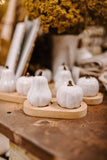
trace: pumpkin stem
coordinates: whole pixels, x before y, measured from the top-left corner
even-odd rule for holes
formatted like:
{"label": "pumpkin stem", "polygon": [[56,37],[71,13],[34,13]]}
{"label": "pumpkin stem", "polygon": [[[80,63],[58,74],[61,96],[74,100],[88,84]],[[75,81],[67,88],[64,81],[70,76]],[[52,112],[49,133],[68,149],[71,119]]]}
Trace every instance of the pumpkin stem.
{"label": "pumpkin stem", "polygon": [[42,71],[40,71],[38,75],[38,76],[42,76]]}
{"label": "pumpkin stem", "polygon": [[63,61],[62,65],[65,66],[65,63]]}
{"label": "pumpkin stem", "polygon": [[66,86],[73,86],[71,79],[69,82],[68,80],[68,85]]}
{"label": "pumpkin stem", "polygon": [[26,74],[26,77],[29,77],[30,75],[30,73],[28,71]]}
{"label": "pumpkin stem", "polygon": [[9,67],[7,66],[4,67],[7,69],[9,69]]}
{"label": "pumpkin stem", "polygon": [[67,70],[65,66],[64,65],[64,70]]}
{"label": "pumpkin stem", "polygon": [[90,75],[86,75],[86,77],[85,75],[86,79],[90,78]]}

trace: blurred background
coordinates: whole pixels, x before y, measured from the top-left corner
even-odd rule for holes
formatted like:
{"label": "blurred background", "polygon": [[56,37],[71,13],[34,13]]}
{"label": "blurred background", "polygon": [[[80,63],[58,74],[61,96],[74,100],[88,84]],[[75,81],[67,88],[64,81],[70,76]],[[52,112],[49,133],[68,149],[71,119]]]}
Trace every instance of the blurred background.
{"label": "blurred background", "polygon": [[[104,26],[98,25],[96,27],[95,23],[91,23],[91,25],[86,27],[86,28],[77,34],[73,35],[73,33],[71,34],[61,34],[60,36],[55,34],[44,34],[44,32],[40,29],[35,43],[32,51],[32,55],[29,61],[29,65],[28,66],[27,71],[29,71],[31,75],[34,75],[35,71],[40,68],[43,67],[48,68],[54,71],[57,69],[58,65],[62,64],[64,62],[69,66],[72,71],[72,66],[76,66],[81,68],[81,72],[80,75],[84,75],[88,72],[98,78],[100,75],[98,74],[102,74],[102,70],[107,71],[107,53],[104,59],[103,55],[100,59],[102,58],[104,63],[103,69],[99,68],[99,70],[95,70],[96,65],[98,68],[98,64],[94,64],[94,66],[92,66],[92,64],[87,67],[87,62],[84,61],[84,64],[82,64],[83,60],[86,59],[91,58],[105,54],[107,51],[107,27],[105,24]],[[19,22],[23,22],[25,21],[26,13],[24,5],[22,0],[0,0],[0,66],[4,66],[8,55],[12,40],[16,26]],[[4,151],[0,152],[0,156],[4,158],[4,159],[8,159],[9,155],[9,147],[4,147]],[[9,140],[7,139],[2,135],[0,135],[1,139],[5,141],[5,142],[9,144]],[[68,50],[69,46],[71,48],[70,50],[70,54],[68,54]],[[82,66],[84,68],[85,65],[86,69],[87,70],[82,70]],[[58,50],[59,47],[63,49]],[[89,63],[91,61],[88,61],[88,65]],[[95,59],[94,62],[96,62]],[[75,45],[75,50],[74,48]],[[65,51],[64,53],[62,52]],[[88,69],[91,68],[90,70]],[[0,145],[2,144],[1,142]],[[0,148],[1,150],[1,145]]]}

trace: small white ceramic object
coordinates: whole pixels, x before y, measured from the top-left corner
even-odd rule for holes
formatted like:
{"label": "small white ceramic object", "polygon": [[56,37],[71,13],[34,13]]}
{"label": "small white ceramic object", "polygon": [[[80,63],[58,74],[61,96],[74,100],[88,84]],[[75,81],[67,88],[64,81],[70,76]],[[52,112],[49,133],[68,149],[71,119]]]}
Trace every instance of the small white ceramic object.
{"label": "small white ceramic object", "polygon": [[15,91],[16,86],[16,82],[14,73],[6,66],[7,67],[3,69],[1,74],[0,85],[0,91],[5,92],[11,92]]}
{"label": "small white ceramic object", "polygon": [[[65,65],[64,68],[61,72],[60,70],[59,76],[58,76],[56,81],[55,84],[55,89],[58,90],[62,85],[66,85],[67,84],[69,80],[73,81],[71,74],[71,73],[68,69],[67,71]],[[74,82],[73,83],[74,85]]]}
{"label": "small white ceramic object", "polygon": [[68,66],[64,63],[58,67],[53,79],[55,80],[53,81],[57,81],[59,76],[60,76],[60,72],[64,70],[64,67],[66,67],[66,70],[69,70]]}
{"label": "small white ceramic object", "polygon": [[42,77],[42,72],[40,72],[39,75],[34,77],[33,82],[27,96],[28,101],[34,106],[42,106],[40,107],[48,105],[52,98],[52,96],[51,92],[49,88],[47,79],[43,76]]}
{"label": "small white ceramic object", "polygon": [[68,85],[64,85],[59,88],[57,92],[57,100],[58,104],[62,107],[69,108],[75,108],[80,107],[81,103],[83,99],[83,92],[81,88],[82,87],[80,87],[76,85],[73,86],[72,83],[72,81],[70,81],[69,80]]}
{"label": "small white ceramic object", "polygon": [[96,96],[99,91],[99,84],[97,79],[93,77],[91,77],[87,75],[86,77],[83,77],[78,80],[77,85],[81,87],[83,91],[83,95],[86,97],[91,97]]}
{"label": "small white ceramic object", "polygon": [[28,72],[26,75],[26,76],[19,77],[16,82],[16,89],[19,94],[26,96],[30,88],[33,81],[33,77],[31,75],[31,78]]}
{"label": "small white ceramic object", "polygon": [[35,76],[37,76],[38,75],[40,71],[42,71],[42,75],[46,77],[49,83],[50,82],[52,81],[52,71],[49,69],[45,68],[43,69],[39,69],[35,72]]}

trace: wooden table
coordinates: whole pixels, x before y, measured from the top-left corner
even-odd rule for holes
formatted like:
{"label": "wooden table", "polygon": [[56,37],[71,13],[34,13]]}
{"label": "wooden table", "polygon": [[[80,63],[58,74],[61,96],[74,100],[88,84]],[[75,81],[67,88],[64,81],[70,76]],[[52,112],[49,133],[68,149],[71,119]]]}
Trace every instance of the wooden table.
{"label": "wooden table", "polygon": [[40,118],[30,117],[25,115],[22,110],[22,105],[13,103],[7,103],[0,100],[0,132],[7,136],[11,141],[11,146],[15,149],[22,149],[24,154],[30,155],[30,160],[40,159],[43,160],[107,160],[107,94],[105,94],[104,101],[103,105],[95,106],[88,106],[88,113],[86,117],[81,119],[73,120],[65,120]]}

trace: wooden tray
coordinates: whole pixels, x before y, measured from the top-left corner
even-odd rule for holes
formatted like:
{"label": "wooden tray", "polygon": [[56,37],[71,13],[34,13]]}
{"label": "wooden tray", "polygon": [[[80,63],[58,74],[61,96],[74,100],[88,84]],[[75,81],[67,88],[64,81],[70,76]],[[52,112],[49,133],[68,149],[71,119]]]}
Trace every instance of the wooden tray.
{"label": "wooden tray", "polygon": [[82,117],[86,116],[87,112],[87,104],[84,102],[82,102],[80,107],[76,109],[68,109],[60,107],[57,103],[55,98],[53,98],[51,103],[48,106],[44,107],[35,107],[31,105],[28,101],[27,99],[24,103],[23,109],[25,114],[29,115],[30,116],[42,117],[55,118],[71,119],[83,118]]}
{"label": "wooden tray", "polygon": [[3,92],[0,92],[0,100],[11,102],[18,103],[22,103],[28,98],[25,96],[23,96],[19,94],[16,92],[7,93]]}
{"label": "wooden tray", "polygon": [[83,97],[83,101],[85,102],[89,105],[97,105],[102,103],[103,101],[103,94],[99,92],[96,96],[92,97]]}

